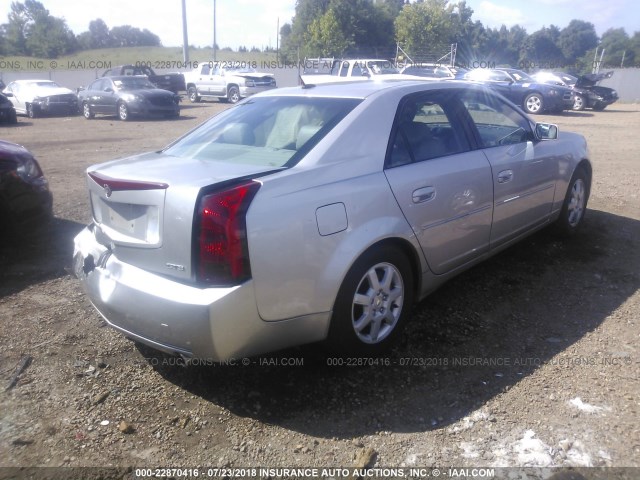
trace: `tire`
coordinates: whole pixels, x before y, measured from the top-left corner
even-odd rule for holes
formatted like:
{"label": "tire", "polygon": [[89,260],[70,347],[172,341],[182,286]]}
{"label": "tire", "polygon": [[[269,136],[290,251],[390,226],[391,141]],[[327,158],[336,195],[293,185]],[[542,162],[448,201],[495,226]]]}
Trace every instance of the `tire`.
{"label": "tire", "polygon": [[36,116],[37,116],[32,104],[28,103],[26,105],[26,113],[29,118],[36,118]]}
{"label": "tire", "polygon": [[575,234],[582,227],[590,190],[590,183],[588,175],[586,171],[583,167],[578,167],[575,171],[570,182],[561,211],[560,216],[556,222],[555,226],[557,231],[566,236]]}
{"label": "tire", "polygon": [[130,113],[128,107],[125,102],[119,102],[117,108],[119,120],[126,121],[130,120]]}
{"label": "tire", "polygon": [[572,109],[575,111],[583,111],[586,106],[586,100],[584,96],[580,95],[575,95],[574,99],[574,103]]}
{"label": "tire", "polygon": [[82,106],[82,111],[84,118],[88,120],[94,118],[95,114],[91,109],[90,105],[86,102],[84,102]]}
{"label": "tire", "polygon": [[228,90],[227,95],[227,101],[232,104],[239,103],[237,102],[241,99],[240,94],[238,87],[234,86],[230,86]]}
{"label": "tire", "polygon": [[191,103],[196,103],[200,102],[201,98],[198,94],[196,88],[194,87],[189,87],[188,90],[188,96]]}
{"label": "tire", "polygon": [[606,107],[608,105],[600,103],[596,103],[592,108],[596,111],[603,111]]}
{"label": "tire", "polygon": [[347,274],[339,290],[335,303],[327,340],[329,348],[335,353],[353,355],[354,353],[366,355],[376,355],[382,353],[393,343],[405,318],[409,315],[413,302],[413,279],[409,259],[399,250],[388,245],[369,250],[358,259]]}
{"label": "tire", "polygon": [[8,124],[14,125],[18,123],[17,116],[15,110],[11,110],[8,116],[7,122],[8,120]]}
{"label": "tire", "polygon": [[526,95],[523,105],[525,111],[530,114],[535,114],[542,113],[544,109],[544,101],[542,95],[536,92]]}

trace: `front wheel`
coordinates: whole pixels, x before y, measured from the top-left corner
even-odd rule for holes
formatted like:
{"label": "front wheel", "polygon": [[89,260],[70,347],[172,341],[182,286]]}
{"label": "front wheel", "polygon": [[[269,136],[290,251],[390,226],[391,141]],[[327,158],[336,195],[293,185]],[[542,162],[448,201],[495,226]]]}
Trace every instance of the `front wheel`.
{"label": "front wheel", "polygon": [[575,95],[574,99],[573,110],[578,111],[583,111],[586,105],[586,102],[585,98],[581,95]]}
{"label": "front wheel", "polygon": [[37,115],[36,114],[33,104],[28,103],[27,105],[26,103],[26,113],[29,118],[36,118]]}
{"label": "front wheel", "polygon": [[200,96],[199,96],[196,88],[194,87],[189,87],[188,90],[188,97],[191,103],[196,103],[200,102]]}
{"label": "front wheel", "polygon": [[95,117],[95,115],[91,109],[90,105],[86,102],[84,102],[82,106],[83,115],[85,119],[91,119]]}
{"label": "front wheel", "polygon": [[130,113],[126,103],[122,102],[118,104],[118,115],[120,120],[125,121],[129,120],[130,118]]}
{"label": "front wheel", "polygon": [[531,114],[535,114],[542,113],[544,107],[544,103],[543,98],[539,93],[531,93],[525,98],[524,103],[524,108],[527,113]]}
{"label": "front wheel", "polygon": [[228,102],[232,104],[233,104],[237,103],[240,99],[240,93],[238,87],[233,86],[228,89],[227,98]]}
{"label": "front wheel", "polygon": [[413,281],[410,264],[406,256],[396,248],[385,246],[368,251],[352,266],[339,290],[335,303],[328,336],[329,346],[340,353],[372,355],[379,354],[391,345],[405,319],[409,314],[413,301]]}
{"label": "front wheel", "polygon": [[590,184],[587,172],[584,168],[578,167],[574,173],[569,185],[561,211],[560,216],[556,223],[556,227],[559,232],[566,235],[572,235],[582,226],[590,191]]}

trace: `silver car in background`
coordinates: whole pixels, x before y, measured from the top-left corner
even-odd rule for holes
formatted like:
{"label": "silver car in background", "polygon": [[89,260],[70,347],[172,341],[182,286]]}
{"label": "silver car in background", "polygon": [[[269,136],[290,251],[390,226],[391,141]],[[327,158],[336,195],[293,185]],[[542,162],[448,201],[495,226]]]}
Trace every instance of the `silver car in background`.
{"label": "silver car in background", "polygon": [[221,113],[162,150],[90,167],[87,176],[93,222],[75,238],[74,270],[94,306],[111,326],[133,339],[160,350],[188,358],[227,360],[323,340],[350,354],[377,354],[391,343],[414,304],[446,280],[539,229],[553,223],[568,235],[581,226],[590,190],[592,171],[584,137],[559,130],[552,124],[535,123],[516,106],[486,87],[462,82],[369,82],[273,90],[250,98]]}

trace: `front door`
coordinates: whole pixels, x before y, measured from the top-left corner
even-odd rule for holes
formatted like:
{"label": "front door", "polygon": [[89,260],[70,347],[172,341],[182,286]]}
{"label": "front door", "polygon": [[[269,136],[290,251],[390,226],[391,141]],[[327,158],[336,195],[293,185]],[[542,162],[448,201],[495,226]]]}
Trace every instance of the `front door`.
{"label": "front door", "polygon": [[386,163],[385,173],[395,197],[406,218],[414,230],[432,272],[442,274],[471,261],[489,250],[493,202],[493,183],[490,163],[481,150],[473,151],[456,112],[459,107],[455,91],[410,96],[402,102],[392,134],[391,146]]}

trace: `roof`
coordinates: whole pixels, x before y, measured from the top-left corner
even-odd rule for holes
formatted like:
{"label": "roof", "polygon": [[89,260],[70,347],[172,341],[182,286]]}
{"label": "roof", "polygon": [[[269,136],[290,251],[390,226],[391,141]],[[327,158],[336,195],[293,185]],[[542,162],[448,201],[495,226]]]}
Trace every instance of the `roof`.
{"label": "roof", "polygon": [[14,80],[9,83],[25,84],[37,82],[55,83],[57,83],[53,81],[48,79],[22,79],[18,80]]}
{"label": "roof", "polygon": [[408,94],[413,91],[424,90],[424,91],[460,87],[461,85],[478,87],[476,83],[470,82],[459,81],[448,79],[444,81],[430,80],[383,80],[375,80],[329,83],[314,85],[308,85],[305,87],[294,87],[273,89],[260,94],[260,96],[297,96],[302,95],[312,97],[362,98],[363,99],[369,96],[382,91],[397,91],[406,90]]}
{"label": "roof", "polygon": [[116,75],[118,76],[113,76],[101,77],[98,79],[109,79],[113,81],[128,79],[141,79],[148,80],[148,77],[145,75]]}

